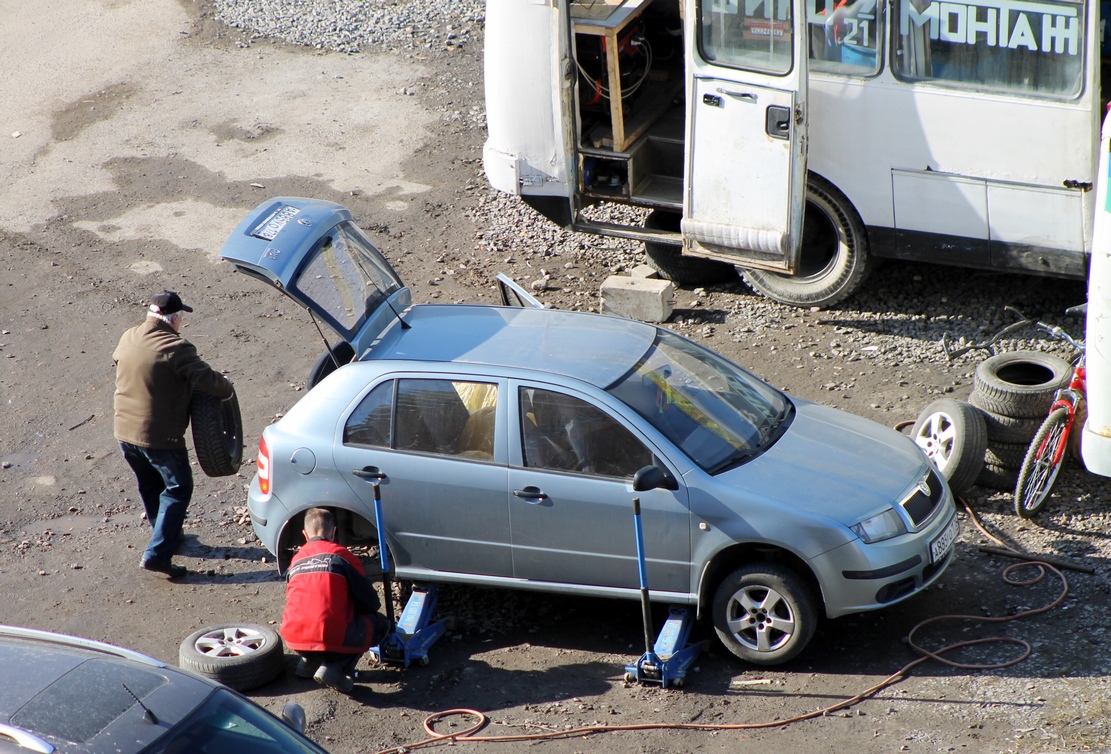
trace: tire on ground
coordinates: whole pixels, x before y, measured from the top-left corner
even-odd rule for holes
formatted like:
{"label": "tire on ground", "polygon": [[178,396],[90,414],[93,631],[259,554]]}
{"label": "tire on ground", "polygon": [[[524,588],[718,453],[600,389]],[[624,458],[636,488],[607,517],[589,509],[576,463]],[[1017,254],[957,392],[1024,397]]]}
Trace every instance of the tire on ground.
{"label": "tire on ground", "polygon": [[964,494],[973,485],[983,466],[987,441],[982,413],[974,407],[962,401],[947,398],[932,402],[920,414],[912,429],[911,437],[935,463],[948,482],[954,494]]}
{"label": "tire on ground", "polygon": [[[712,604],[712,619],[715,630],[723,645],[736,656],[751,663],[764,666],[777,665],[790,660],[803,650],[813,636],[818,618],[818,607],[808,585],[792,570],[776,563],[759,562],[745,565],[726,576],[717,587]],[[788,632],[775,627],[765,633],[769,649],[757,648],[759,627],[768,625],[768,611],[780,627],[791,623],[793,630]],[[746,592],[747,601],[758,614],[748,615],[737,596]]]}
{"label": "tire on ground", "polygon": [[243,432],[240,408],[235,394],[226,399],[195,389],[190,403],[190,417],[195,454],[202,470],[208,477],[220,477],[233,475],[239,471],[242,462]]}
{"label": "tire on ground", "polygon": [[807,197],[803,228],[800,268],[797,275],[787,275],[763,270],[743,269],[742,275],[746,283],[756,291],[778,302],[799,307],[828,307],[840,302],[856,291],[866,278],[872,267],[867,231],[858,213],[846,197],[830,183],[819,176],[810,174],[807,181]]}
{"label": "tire on ground", "polygon": [[1021,444],[1028,444],[1043,421],[1043,417],[1031,417],[1027,418],[1007,416],[993,412],[980,404],[982,400],[977,392],[973,392],[968,401],[979,409],[984,418],[989,443],[993,442]]}
{"label": "tire on ground", "polygon": [[1007,443],[989,442],[984,455],[984,463],[1012,470],[1017,470],[1021,468],[1029,443]]}
{"label": "tire on ground", "polygon": [[978,486],[990,489],[1013,492],[1016,486],[1018,473],[1016,469],[1007,468],[985,463],[976,480]]}
{"label": "tire on ground", "polygon": [[311,369],[307,379],[307,390],[310,390],[339,367],[351,362],[355,356],[353,347],[347,341],[340,341],[326,351],[315,363]]}
{"label": "tire on ground", "polygon": [[[716,260],[682,254],[682,249],[680,245],[659,242],[645,241],[645,251],[648,264],[659,273],[662,278],[684,285],[713,284],[737,280],[737,272],[733,265]],[[681,216],[677,213],[654,209],[645,220],[644,227],[648,229],[678,232],[680,228]]]}
{"label": "tire on ground", "polygon": [[1048,413],[1056,390],[1068,385],[1072,372],[1071,364],[1063,359],[1051,354],[1029,351],[1017,351],[998,354],[983,361],[976,368],[974,383],[974,401],[978,406],[996,414],[1018,418],[1044,418]]}
{"label": "tire on ground", "polygon": [[282,673],[284,666],[284,650],[281,638],[276,631],[266,626],[250,624],[240,624],[233,626],[219,626],[204,628],[192,634],[183,641],[179,649],[179,666],[221,683],[238,691],[248,690],[268,683]]}

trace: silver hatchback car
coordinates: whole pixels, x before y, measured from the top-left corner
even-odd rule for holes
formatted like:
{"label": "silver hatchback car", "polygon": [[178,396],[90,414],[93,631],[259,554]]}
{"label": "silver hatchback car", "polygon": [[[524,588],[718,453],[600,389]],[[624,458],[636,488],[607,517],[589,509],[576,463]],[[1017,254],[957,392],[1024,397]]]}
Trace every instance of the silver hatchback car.
{"label": "silver hatchback car", "polygon": [[325,506],[336,512],[343,542],[375,544],[373,483],[380,481],[387,540],[399,578],[631,599],[640,598],[632,498],[641,498],[648,586],[655,601],[696,606],[729,650],[749,662],[768,666],[789,660],[807,645],[819,619],[879,608],[909,597],[935,581],[951,560],[958,527],[953,498],[943,478],[911,439],[871,421],[784,394],[727,359],[666,329],[610,316],[535,308],[530,296],[502,280],[504,305],[411,305],[408,289],[339,204],[282,197],[258,206],[236,229],[221,252],[237,269],[278,287],[330,325],[343,341],[320,361],[311,380],[322,379],[281,420],[263,430],[248,504],[255,531],[284,571],[300,542],[301,518],[308,507]]}

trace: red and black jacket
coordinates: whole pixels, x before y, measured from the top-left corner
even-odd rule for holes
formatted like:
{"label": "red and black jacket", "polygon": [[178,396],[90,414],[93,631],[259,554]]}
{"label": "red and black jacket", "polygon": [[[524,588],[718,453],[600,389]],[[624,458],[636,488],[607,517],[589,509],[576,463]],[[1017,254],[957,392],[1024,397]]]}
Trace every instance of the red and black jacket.
{"label": "red and black jacket", "polygon": [[317,651],[362,654],[374,643],[372,624],[368,616],[377,612],[381,606],[380,598],[358,559],[345,548],[322,538],[313,538],[294,556],[287,572],[287,601],[281,624],[281,635],[286,646],[295,651]]}

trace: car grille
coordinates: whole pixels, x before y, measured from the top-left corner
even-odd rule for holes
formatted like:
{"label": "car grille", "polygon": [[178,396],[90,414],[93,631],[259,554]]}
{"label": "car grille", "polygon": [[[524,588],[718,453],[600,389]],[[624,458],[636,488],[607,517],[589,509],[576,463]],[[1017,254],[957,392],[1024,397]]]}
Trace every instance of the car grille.
{"label": "car grille", "polygon": [[899,503],[909,516],[915,527],[921,526],[931,515],[942,498],[944,486],[936,471],[931,469],[928,475],[922,479],[930,491],[926,495],[920,487],[915,489],[912,494]]}

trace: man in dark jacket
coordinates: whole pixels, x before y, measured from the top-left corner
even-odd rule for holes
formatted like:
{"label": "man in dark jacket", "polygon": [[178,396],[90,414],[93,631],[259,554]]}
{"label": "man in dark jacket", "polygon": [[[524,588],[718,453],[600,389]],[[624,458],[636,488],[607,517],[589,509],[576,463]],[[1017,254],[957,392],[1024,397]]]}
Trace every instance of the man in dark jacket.
{"label": "man in dark jacket", "polygon": [[281,624],[281,634],[285,645],[301,656],[295,672],[300,677],[308,678],[348,694],[353,690],[355,668],[360,657],[389,630],[388,621],[378,612],[382,602],[359,560],[349,550],[335,543],[336,526],[333,514],[328,509],[312,508],[305,513],[303,532],[306,542],[293,558],[287,573],[287,601]]}
{"label": "man in dark jacket", "polygon": [[141,562],[144,569],[165,574],[172,578],[186,575],[186,568],[170,561],[181,539],[182,527],[193,489],[193,481],[184,436],[190,420],[190,402],[193,390],[198,389],[225,399],[233,394],[232,382],[200,359],[194,346],[179,334],[184,313],[193,311],[176,292],[164,291],[152,297],[145,322],[124,332],[113,354],[117,370],[114,399],[114,433],[125,459],[136,475],[140,494],[153,532]]}

